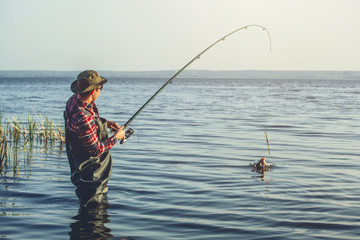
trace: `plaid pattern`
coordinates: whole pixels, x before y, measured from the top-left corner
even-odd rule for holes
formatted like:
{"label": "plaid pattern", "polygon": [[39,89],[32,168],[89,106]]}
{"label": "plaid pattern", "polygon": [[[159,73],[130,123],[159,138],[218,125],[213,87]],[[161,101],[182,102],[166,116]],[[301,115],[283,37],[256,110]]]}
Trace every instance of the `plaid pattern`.
{"label": "plaid pattern", "polygon": [[[99,141],[97,133],[98,131],[98,126],[95,119],[100,117],[99,116],[98,110],[94,102],[88,104],[81,101],[77,98],[75,93],[68,101],[66,107],[66,111],[68,118],[67,123],[69,130],[74,132],[78,136],[80,140],[83,144],[86,149],[88,149],[90,156],[95,157],[102,155],[105,152],[110,150],[116,143],[117,139],[113,136],[103,141]],[[81,111],[89,112],[87,114]]]}

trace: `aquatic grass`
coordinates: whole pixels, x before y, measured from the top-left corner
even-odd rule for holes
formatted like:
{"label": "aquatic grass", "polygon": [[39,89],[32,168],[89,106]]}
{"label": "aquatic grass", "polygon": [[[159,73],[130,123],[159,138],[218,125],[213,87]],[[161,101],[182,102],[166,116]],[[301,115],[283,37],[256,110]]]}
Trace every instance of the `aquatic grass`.
{"label": "aquatic grass", "polygon": [[1,172],[3,168],[3,164],[4,162],[7,158],[7,144],[8,146],[7,141],[5,135],[2,135],[0,145],[0,172]]}
{"label": "aquatic grass", "polygon": [[28,115],[27,120],[23,121],[15,117],[7,117],[3,122],[3,117],[0,112],[0,174],[4,168],[10,166],[13,170],[14,176],[19,170],[18,150],[23,149],[24,151],[24,157],[28,160],[32,157],[31,152],[35,143],[35,138],[38,145],[46,150],[50,147],[53,148],[56,142],[60,142],[59,147],[61,151],[65,140],[65,134],[61,127],[55,125],[46,115],[44,118],[40,115],[36,115],[36,120],[33,114]]}
{"label": "aquatic grass", "polygon": [[13,149],[12,159],[13,159],[12,165],[13,167],[13,173],[15,176],[18,171],[19,173],[19,166],[18,151],[18,147],[15,146]]}
{"label": "aquatic grass", "polygon": [[25,143],[25,145],[28,140],[28,134],[26,128],[20,124],[19,120],[14,117],[12,117],[13,121],[12,121],[8,119],[9,124],[12,126],[12,135],[14,143],[17,144],[19,143],[21,135],[24,137]]}
{"label": "aquatic grass", "polygon": [[7,143],[4,130],[2,126],[2,116],[0,113],[0,172],[2,171],[3,167],[3,163],[6,157],[7,145]]}
{"label": "aquatic grass", "polygon": [[65,143],[65,135],[63,129],[55,124],[52,120],[50,120],[47,116],[43,117],[40,115],[36,115],[37,119],[34,119],[34,116],[32,114],[28,115],[26,123],[24,123],[19,119],[14,117],[8,118],[8,116],[4,123],[1,112],[0,115],[0,139],[6,138],[7,140],[17,144],[22,140],[25,144],[30,141],[31,142],[36,139],[41,142],[58,141],[61,143]]}
{"label": "aquatic grass", "polygon": [[32,142],[34,141],[35,137],[35,132],[36,124],[33,118],[33,116],[31,113],[28,117],[27,126],[29,136],[29,140]]}
{"label": "aquatic grass", "polygon": [[3,135],[3,131],[2,124],[2,114],[0,114],[0,139]]}
{"label": "aquatic grass", "polygon": [[[41,143],[46,142],[44,143],[53,142],[57,140],[61,143],[65,142],[65,137],[64,132],[63,132],[61,127],[56,126],[46,115],[44,119],[41,115],[37,115],[38,120],[37,124],[34,124],[34,128],[37,128],[38,139]],[[36,122],[31,122],[34,123]]]}

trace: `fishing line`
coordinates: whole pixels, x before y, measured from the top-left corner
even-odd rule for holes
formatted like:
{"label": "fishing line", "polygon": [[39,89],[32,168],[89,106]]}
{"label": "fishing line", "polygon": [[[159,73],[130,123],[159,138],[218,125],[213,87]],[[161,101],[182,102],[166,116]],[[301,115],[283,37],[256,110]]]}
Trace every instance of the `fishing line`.
{"label": "fishing line", "polygon": [[268,152],[270,156],[270,149],[269,144],[269,140],[266,128],[265,129],[265,135],[267,143]]}
{"label": "fishing line", "polygon": [[[148,100],[124,125],[124,129],[127,129],[130,124],[155,97],[168,85],[171,84],[174,79],[191,64],[198,59],[206,52],[211,48],[218,43],[223,41],[228,37],[233,34],[241,30],[250,28],[254,27],[263,29],[267,34],[269,38],[270,48],[269,50],[271,51],[271,37],[269,31],[264,27],[260,25],[248,25],[237,29],[224,36],[212,44],[204,50],[197,55],[190,61],[181,69],[177,72],[153,95]],[[128,137],[129,137],[135,132],[130,128],[126,131],[125,138],[119,143],[124,143]]]}

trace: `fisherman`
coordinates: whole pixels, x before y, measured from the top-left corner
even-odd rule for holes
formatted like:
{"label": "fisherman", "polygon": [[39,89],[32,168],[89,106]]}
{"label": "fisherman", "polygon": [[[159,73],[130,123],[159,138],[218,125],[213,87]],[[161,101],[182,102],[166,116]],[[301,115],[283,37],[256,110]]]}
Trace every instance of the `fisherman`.
{"label": "fisherman", "polygon": [[[103,87],[107,80],[99,75],[96,71],[91,70],[87,70],[80,73],[72,84],[71,89],[74,94],[70,98],[67,102],[64,114],[66,133],[66,147],[71,173],[71,179],[76,188],[76,194],[79,199],[81,207],[95,207],[104,200],[108,189],[107,185],[110,177],[112,166],[112,158],[109,150],[116,144],[118,140],[123,139],[125,134],[123,130],[124,126],[119,127],[116,122],[109,121],[100,117],[95,103]],[[108,137],[108,128],[116,132],[113,136]]]}

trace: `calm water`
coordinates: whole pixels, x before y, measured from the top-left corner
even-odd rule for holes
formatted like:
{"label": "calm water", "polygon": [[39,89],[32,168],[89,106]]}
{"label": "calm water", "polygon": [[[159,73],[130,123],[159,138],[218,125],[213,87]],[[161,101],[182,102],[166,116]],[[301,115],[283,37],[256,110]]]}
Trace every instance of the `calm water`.
{"label": "calm water", "polygon": [[[158,96],[131,125],[136,134],[124,146],[118,145],[112,149],[114,164],[108,195],[109,207],[104,207],[93,213],[79,213],[77,200],[70,179],[66,153],[57,146],[46,149],[34,147],[30,159],[25,157],[23,152],[19,151],[20,169],[15,175],[11,169],[4,170],[0,177],[0,239],[76,239],[82,236],[86,239],[157,239],[360,239],[360,151],[359,147],[360,133],[360,80],[259,80],[223,79],[177,79]],[[70,87],[72,79],[23,79],[0,79],[0,112],[9,116],[26,116],[33,112],[46,115],[56,123],[63,124],[62,113],[67,99],[71,96]],[[122,124],[168,79],[111,79],[104,87],[97,104],[103,117]],[[257,160],[264,155],[275,167],[264,175],[251,171],[249,164]],[[268,155],[264,131],[266,127],[269,136],[271,155]]]}

